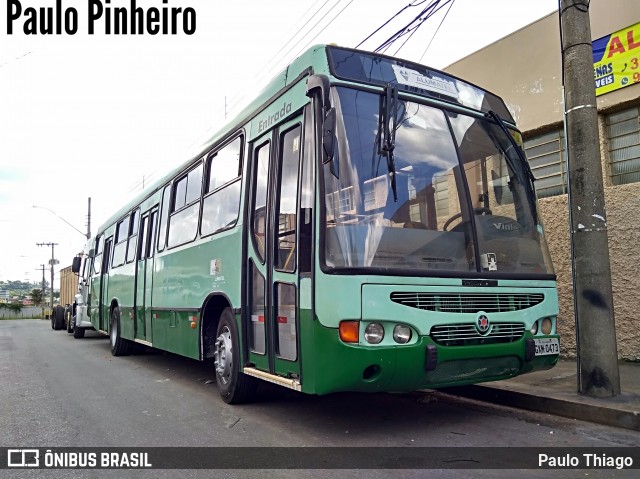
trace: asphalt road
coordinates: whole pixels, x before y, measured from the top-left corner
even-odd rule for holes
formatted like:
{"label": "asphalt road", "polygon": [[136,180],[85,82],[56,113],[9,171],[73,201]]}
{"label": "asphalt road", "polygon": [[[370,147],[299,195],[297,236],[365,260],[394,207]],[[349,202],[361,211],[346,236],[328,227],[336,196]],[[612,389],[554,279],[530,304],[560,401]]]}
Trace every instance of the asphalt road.
{"label": "asphalt road", "polygon": [[[267,384],[260,387],[257,401],[249,405],[229,406],[219,398],[211,365],[151,350],[144,354],[117,358],[111,355],[107,338],[91,331],[80,341],[63,331],[53,331],[48,321],[32,320],[0,321],[0,447],[62,447],[251,446],[367,446],[386,447],[447,446],[463,448],[478,446],[595,447],[638,446],[640,439],[637,433],[548,415],[520,411],[457,398],[438,393],[386,394],[336,394],[322,397],[308,396]],[[0,471],[2,477],[296,477],[514,477],[514,471],[452,470],[427,471],[421,470],[282,470],[272,471],[246,470],[167,470],[141,471],[49,470],[11,471]],[[637,477],[638,471],[555,471],[523,470],[516,473],[520,477]]]}

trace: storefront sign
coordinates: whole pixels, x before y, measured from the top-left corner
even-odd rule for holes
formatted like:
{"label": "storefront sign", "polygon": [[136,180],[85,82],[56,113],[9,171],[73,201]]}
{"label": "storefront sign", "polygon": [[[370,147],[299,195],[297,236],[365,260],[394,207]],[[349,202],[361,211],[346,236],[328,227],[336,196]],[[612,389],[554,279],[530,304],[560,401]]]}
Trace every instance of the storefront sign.
{"label": "storefront sign", "polygon": [[593,41],[593,55],[596,95],[601,95],[635,83],[640,83],[640,23],[633,25]]}

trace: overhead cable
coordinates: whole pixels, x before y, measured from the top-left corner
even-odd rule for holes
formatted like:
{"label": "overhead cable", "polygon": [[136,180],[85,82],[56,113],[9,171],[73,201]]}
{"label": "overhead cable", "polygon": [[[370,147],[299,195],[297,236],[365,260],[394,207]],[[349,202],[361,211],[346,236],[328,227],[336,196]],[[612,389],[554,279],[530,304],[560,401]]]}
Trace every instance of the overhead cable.
{"label": "overhead cable", "polygon": [[[349,0],[347,4],[329,20],[327,24],[318,31],[293,57],[296,58],[309,46],[315,41],[317,37],[329,27],[351,4],[354,0]],[[336,8],[344,0],[339,0],[332,6],[324,14],[298,41],[299,43],[311,34],[316,27]],[[288,58],[295,45],[294,45],[275,62],[271,68],[266,71],[269,73],[279,66],[282,61]],[[229,105],[229,111],[235,109],[241,101],[248,95],[246,93],[240,97],[240,98]]]}
{"label": "overhead cable", "polygon": [[[305,39],[316,27],[321,22],[325,19],[327,15],[339,5],[344,0],[339,0],[330,7],[312,27],[308,29],[306,33],[300,38],[298,39],[298,43]],[[280,64],[289,54],[295,47],[294,45],[290,48],[274,62],[270,66],[266,71],[267,75],[271,73],[274,69],[278,67]],[[230,101],[229,107],[229,111],[233,110],[246,96],[248,94],[244,93],[240,98],[235,101]],[[257,73],[254,78],[258,77]],[[352,0],[348,3],[350,3],[354,0]],[[260,71],[264,71],[264,67],[263,69]],[[268,64],[264,66],[269,66]],[[283,47],[281,50],[285,48]]]}
{"label": "overhead cable", "polygon": [[[278,56],[296,37],[320,11],[330,0],[325,0],[320,7],[317,8],[307,20],[289,39],[273,56],[269,58],[255,74],[253,78],[258,78],[273,62]],[[237,93],[231,97],[227,103],[225,98],[225,118],[227,113],[227,105],[229,105],[229,110],[232,110],[246,95],[241,93]],[[314,5],[312,4],[310,8],[296,20],[296,24],[302,21],[309,12],[313,9]]]}
{"label": "overhead cable", "polygon": [[443,2],[440,0],[434,0],[426,7],[412,20],[402,28],[396,32],[376,48],[375,52],[385,52],[391,45],[404,36],[410,33],[413,35],[417,29],[442,8],[453,1],[451,0],[446,0]]}
{"label": "overhead cable", "polygon": [[444,22],[453,5],[455,2],[455,0],[452,0],[446,12],[436,30],[434,34],[428,44],[425,50],[418,61],[420,63],[426,54],[437,34],[440,28]]}
{"label": "overhead cable", "polygon": [[418,6],[426,2],[428,0],[423,0],[418,3],[411,2],[400,10],[374,31],[358,44],[355,48],[358,48],[369,39],[392,21],[397,17],[404,11],[409,8],[413,7]]}

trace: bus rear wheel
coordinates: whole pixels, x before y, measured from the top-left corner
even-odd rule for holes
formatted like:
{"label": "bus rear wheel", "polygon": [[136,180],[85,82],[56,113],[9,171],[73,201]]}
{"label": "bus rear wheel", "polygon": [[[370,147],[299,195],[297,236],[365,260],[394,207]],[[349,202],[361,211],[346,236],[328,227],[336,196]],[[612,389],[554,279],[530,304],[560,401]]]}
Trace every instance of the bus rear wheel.
{"label": "bus rear wheel", "polygon": [[123,338],[120,335],[120,318],[119,307],[114,307],[111,313],[110,328],[110,333],[109,333],[111,348],[111,352],[113,356],[125,356],[131,354],[133,347],[133,342]]}
{"label": "bus rear wheel", "polygon": [[214,368],[218,389],[223,400],[229,404],[236,404],[249,401],[254,394],[257,386],[256,380],[240,371],[240,365],[241,359],[237,327],[235,318],[230,308],[225,308],[222,313],[218,324],[214,354]]}

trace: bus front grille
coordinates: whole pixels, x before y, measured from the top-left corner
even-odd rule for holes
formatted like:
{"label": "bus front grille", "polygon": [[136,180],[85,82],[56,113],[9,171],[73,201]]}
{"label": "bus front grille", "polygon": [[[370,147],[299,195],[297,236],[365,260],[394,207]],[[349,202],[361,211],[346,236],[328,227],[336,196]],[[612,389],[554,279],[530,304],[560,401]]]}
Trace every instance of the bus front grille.
{"label": "bus front grille", "polygon": [[437,293],[415,292],[393,292],[390,296],[391,301],[410,307],[431,311],[449,313],[475,313],[481,311],[488,313],[507,312],[523,310],[540,304],[544,299],[544,294],[536,293]]}
{"label": "bus front grille", "polygon": [[431,330],[430,335],[434,342],[441,345],[448,346],[459,346],[502,343],[514,342],[523,337],[525,330],[524,324],[520,323],[493,323],[488,333],[481,335],[477,330],[474,323],[460,324],[434,326]]}

